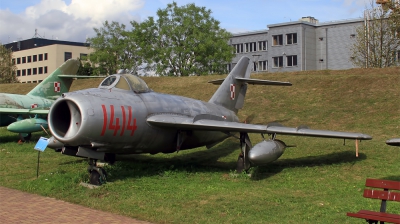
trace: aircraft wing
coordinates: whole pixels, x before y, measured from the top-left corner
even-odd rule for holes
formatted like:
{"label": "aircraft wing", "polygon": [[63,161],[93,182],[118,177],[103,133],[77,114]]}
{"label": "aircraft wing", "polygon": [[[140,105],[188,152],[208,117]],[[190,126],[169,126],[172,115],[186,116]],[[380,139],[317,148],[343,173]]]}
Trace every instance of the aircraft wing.
{"label": "aircraft wing", "polygon": [[372,139],[372,137],[368,135],[360,133],[343,132],[324,130],[316,130],[305,127],[292,128],[274,124],[268,125],[259,125],[225,121],[205,119],[196,120],[190,117],[187,117],[175,115],[152,115],[147,120],[151,125],[168,128],[172,128],[186,130],[198,130],[211,131],[234,132],[260,133],[269,134],[295,135],[296,136],[323,137],[330,138],[353,139],[368,140]]}
{"label": "aircraft wing", "polygon": [[395,146],[400,146],[400,138],[396,138],[394,139],[390,139],[386,141],[387,146],[388,145]]}
{"label": "aircraft wing", "polygon": [[34,109],[36,108],[31,109],[9,108],[0,108],[0,114],[34,114],[47,115],[49,111],[49,109]]}

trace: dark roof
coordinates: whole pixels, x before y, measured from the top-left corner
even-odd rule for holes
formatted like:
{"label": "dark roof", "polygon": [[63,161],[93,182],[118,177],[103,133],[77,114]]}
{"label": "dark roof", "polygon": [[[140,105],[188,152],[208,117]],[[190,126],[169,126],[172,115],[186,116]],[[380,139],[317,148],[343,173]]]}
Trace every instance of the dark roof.
{"label": "dark roof", "polygon": [[32,39],[23,40],[14,42],[7,44],[2,45],[8,49],[12,48],[10,49],[13,51],[17,51],[30,49],[38,47],[46,46],[56,44],[68,45],[75,46],[79,46],[88,47],[90,43],[72,42],[68,41],[52,40],[40,38],[30,38]]}

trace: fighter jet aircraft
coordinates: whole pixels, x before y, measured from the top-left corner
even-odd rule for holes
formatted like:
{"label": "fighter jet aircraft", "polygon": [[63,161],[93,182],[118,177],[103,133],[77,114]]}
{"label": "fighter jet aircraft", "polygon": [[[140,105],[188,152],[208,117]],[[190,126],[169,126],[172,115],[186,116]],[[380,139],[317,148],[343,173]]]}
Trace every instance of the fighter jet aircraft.
{"label": "fighter jet aircraft", "polygon": [[[248,84],[290,86],[292,83],[254,79],[250,79],[250,61],[249,57],[243,57],[224,80],[216,80],[211,83],[222,83],[208,102],[184,97],[153,92],[142,79],[134,75],[121,73],[109,76],[101,82],[98,88],[89,89],[65,93],[54,103],[49,112],[49,128],[53,135],[48,146],[54,148],[62,147],[61,154],[89,158],[90,184],[100,185],[104,182],[106,176],[103,169],[95,165],[97,160],[103,160],[107,162],[115,162],[115,154],[168,153],[204,146],[211,147],[229,137],[233,136],[239,138],[241,150],[237,163],[237,172],[247,170],[252,166],[264,165],[278,159],[284,152],[286,144],[276,138],[277,134],[367,140],[372,139],[371,136],[359,133],[342,132],[310,129],[306,127],[291,128],[278,125],[258,125],[238,122],[237,111],[243,106]],[[271,138],[252,146],[248,133],[270,134]]]}
{"label": "fighter jet aircraft", "polygon": [[393,138],[395,139],[390,139],[386,141],[386,144],[392,146],[400,146],[400,138]]}
{"label": "fighter jet aircraft", "polygon": [[40,131],[48,128],[47,119],[46,119],[48,111],[53,102],[63,93],[68,92],[74,78],[81,77],[92,77],[90,76],[76,76],[79,66],[79,61],[75,59],[70,59],[64,63],[57,69],[27,94],[26,95],[14,94],[0,93],[0,127],[7,126],[7,129],[12,132],[19,133],[20,139],[23,140],[29,140],[32,132]]}

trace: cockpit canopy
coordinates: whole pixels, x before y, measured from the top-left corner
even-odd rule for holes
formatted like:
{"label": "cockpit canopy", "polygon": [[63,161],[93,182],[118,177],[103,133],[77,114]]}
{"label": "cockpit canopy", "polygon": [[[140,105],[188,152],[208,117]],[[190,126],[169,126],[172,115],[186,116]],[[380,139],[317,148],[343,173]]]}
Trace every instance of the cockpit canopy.
{"label": "cockpit canopy", "polygon": [[137,93],[150,92],[151,90],[144,81],[140,78],[138,76],[126,73],[122,73],[120,74],[115,74],[108,77],[104,79],[101,83],[98,88],[102,88],[106,89],[117,88],[125,90],[129,90],[134,92]]}

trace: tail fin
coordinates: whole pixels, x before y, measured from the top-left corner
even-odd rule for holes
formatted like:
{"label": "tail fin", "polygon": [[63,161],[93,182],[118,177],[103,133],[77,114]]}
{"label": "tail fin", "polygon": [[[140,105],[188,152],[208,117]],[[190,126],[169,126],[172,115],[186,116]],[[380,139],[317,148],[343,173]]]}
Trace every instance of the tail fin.
{"label": "tail fin", "polygon": [[80,64],[78,60],[74,59],[70,59],[65,62],[51,74],[26,95],[38,96],[46,98],[53,99],[58,98],[63,93],[68,92],[71,86],[73,79],[65,75],[76,75]]}
{"label": "tail fin", "polygon": [[268,80],[253,79],[249,78],[250,76],[250,59],[247,57],[242,57],[228,76],[223,80],[217,80],[211,81],[208,83],[218,84],[222,84],[217,90],[209,101],[211,103],[215,104],[220,105],[237,113],[239,109],[243,107],[244,103],[244,99],[246,94],[247,88],[247,84],[258,85],[264,85],[287,86],[293,85],[289,82],[274,81]]}
{"label": "tail fin", "polygon": [[245,97],[247,89],[247,83],[235,78],[246,78],[246,79],[250,77],[251,68],[250,63],[250,59],[247,57],[242,57],[233,69],[225,79],[209,101],[211,103],[218,105],[220,105],[237,113],[239,109],[243,107]]}

